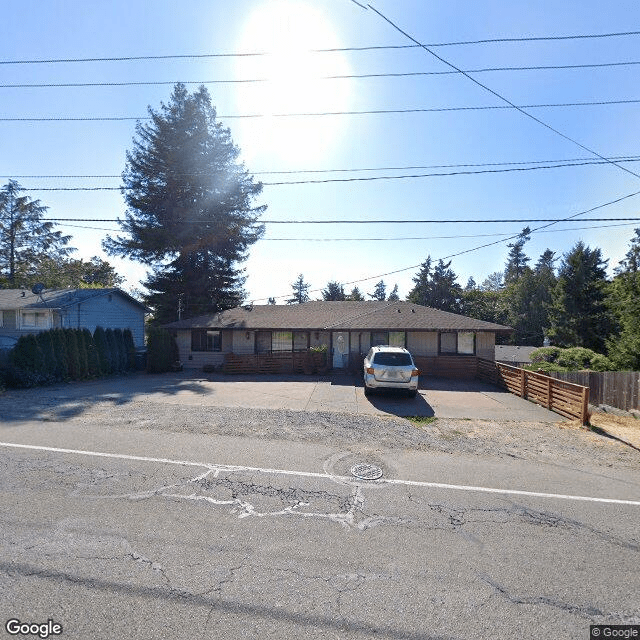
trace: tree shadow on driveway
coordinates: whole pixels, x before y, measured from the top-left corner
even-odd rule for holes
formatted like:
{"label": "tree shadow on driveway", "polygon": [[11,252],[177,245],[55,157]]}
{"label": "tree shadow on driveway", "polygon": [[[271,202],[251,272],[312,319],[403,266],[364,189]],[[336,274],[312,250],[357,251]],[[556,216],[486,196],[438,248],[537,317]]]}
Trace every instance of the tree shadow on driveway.
{"label": "tree shadow on driveway", "polygon": [[163,396],[174,396],[183,392],[206,395],[214,392],[211,386],[202,383],[206,381],[195,379],[192,373],[179,372],[177,373],[155,374],[142,373],[111,377],[96,380],[65,383],[27,389],[10,390],[0,395],[0,426],[16,422],[35,420],[63,422],[78,417],[93,407],[102,403],[109,403],[115,406],[126,405],[141,397],[156,394]]}

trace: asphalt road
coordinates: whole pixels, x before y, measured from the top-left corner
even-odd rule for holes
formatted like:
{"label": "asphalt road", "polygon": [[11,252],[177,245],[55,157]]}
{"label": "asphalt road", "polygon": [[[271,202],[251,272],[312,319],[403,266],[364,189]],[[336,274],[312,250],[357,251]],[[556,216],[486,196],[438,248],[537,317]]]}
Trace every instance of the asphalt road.
{"label": "asphalt road", "polygon": [[[370,432],[366,443],[349,445],[330,437],[308,441],[257,436],[250,409],[242,414],[253,427],[233,435],[121,424],[107,410],[84,421],[29,419],[0,423],[0,603],[1,620],[62,624],[62,638],[278,638],[457,638],[589,638],[590,623],[640,623],[640,535],[640,466],[624,451],[625,465],[564,463],[475,453],[392,446]],[[358,462],[376,463],[385,473],[379,481],[356,480],[348,472]],[[166,406],[166,421],[176,421],[180,408],[173,397]],[[309,414],[289,412],[286,417],[302,430]],[[382,424],[357,415],[353,419],[363,427],[384,429]]]}

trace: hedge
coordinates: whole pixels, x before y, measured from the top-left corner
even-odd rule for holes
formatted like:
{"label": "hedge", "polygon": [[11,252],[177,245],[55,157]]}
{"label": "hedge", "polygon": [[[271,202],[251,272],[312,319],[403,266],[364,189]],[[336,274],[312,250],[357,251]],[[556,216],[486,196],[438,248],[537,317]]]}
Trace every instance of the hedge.
{"label": "hedge", "polygon": [[[135,369],[135,346],[131,331],[118,329],[114,330],[97,327],[92,335],[88,329],[53,329],[34,335],[30,334],[21,336],[14,348],[10,351],[8,368],[2,372],[0,383],[4,382],[7,386],[17,388],[31,387],[49,383],[99,377],[113,373],[120,373]],[[164,345],[165,353],[177,361],[177,350],[174,358],[171,345]]]}

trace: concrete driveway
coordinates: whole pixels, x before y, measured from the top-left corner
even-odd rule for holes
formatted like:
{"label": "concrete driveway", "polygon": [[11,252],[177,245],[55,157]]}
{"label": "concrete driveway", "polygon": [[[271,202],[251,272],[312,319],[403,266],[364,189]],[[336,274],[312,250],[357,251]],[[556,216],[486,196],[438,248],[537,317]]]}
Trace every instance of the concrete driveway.
{"label": "concrete driveway", "polygon": [[42,389],[40,394],[53,395],[64,400],[108,399],[118,403],[132,400],[141,395],[152,401],[156,398],[158,402],[206,406],[244,407],[304,411],[334,411],[368,415],[433,416],[444,418],[459,418],[539,422],[557,422],[563,420],[561,416],[491,385],[475,381],[462,381],[430,377],[421,377],[419,394],[415,399],[391,392],[381,392],[366,398],[360,378],[345,374],[322,376],[286,375],[238,375],[206,374],[196,371],[185,371],[178,373],[151,375],[146,374],[68,385],[59,385]]}

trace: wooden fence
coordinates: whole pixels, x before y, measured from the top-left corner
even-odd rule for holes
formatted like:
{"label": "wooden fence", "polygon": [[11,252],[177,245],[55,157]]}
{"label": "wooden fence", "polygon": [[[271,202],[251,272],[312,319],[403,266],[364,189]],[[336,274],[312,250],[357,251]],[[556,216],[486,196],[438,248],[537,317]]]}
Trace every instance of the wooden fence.
{"label": "wooden fence", "polygon": [[326,353],[315,353],[302,351],[300,352],[274,352],[262,354],[253,354],[239,355],[231,353],[225,354],[222,368],[225,373],[242,374],[271,373],[300,373],[326,370]]}
{"label": "wooden fence", "polygon": [[510,392],[543,406],[566,417],[579,419],[585,425],[588,421],[589,387],[575,384],[554,378],[548,375],[534,372],[504,364],[479,359],[478,366],[478,377],[483,380],[506,387]]}
{"label": "wooden fence", "polygon": [[590,387],[590,402],[595,405],[604,404],[628,411],[632,409],[640,409],[640,372],[605,372],[578,371],[574,372],[552,372],[548,375],[558,379]]}

